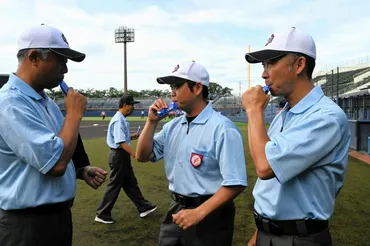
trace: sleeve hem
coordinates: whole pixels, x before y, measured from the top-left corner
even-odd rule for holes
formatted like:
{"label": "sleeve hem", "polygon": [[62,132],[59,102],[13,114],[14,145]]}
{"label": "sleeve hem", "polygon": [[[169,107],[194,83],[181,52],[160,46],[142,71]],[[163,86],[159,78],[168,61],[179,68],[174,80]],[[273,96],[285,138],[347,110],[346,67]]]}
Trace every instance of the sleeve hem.
{"label": "sleeve hem", "polygon": [[48,162],[42,167],[38,170],[42,173],[45,174],[51,170],[57,162],[59,160],[64,148],[64,143],[61,138],[57,138],[57,140],[61,146],[63,148],[59,148],[58,150]]}
{"label": "sleeve hem", "polygon": [[277,163],[272,159],[267,158],[268,162],[276,177],[280,183],[285,183],[287,180],[286,176],[283,173],[281,169]]}
{"label": "sleeve hem", "polygon": [[239,185],[247,187],[248,186],[246,181],[245,180],[233,179],[231,180],[224,180],[221,184],[221,186],[232,186]]}

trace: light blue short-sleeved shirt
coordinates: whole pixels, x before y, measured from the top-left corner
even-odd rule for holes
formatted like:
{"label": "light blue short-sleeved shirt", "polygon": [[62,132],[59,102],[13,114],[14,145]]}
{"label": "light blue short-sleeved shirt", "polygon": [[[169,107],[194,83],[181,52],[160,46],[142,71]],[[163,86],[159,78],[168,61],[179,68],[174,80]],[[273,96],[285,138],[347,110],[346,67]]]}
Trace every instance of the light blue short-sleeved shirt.
{"label": "light blue short-sleeved shirt", "polygon": [[54,177],[45,175],[58,161],[64,148],[64,141],[57,136],[61,130],[64,121],[64,117],[56,104],[43,92],[41,96],[27,84],[15,75],[11,74],[8,81],[0,90],[0,194],[0,208],[4,210],[27,208],[45,204],[63,202],[73,198],[75,194],[76,182],[76,175],[74,166],[72,160],[68,165],[65,174],[61,177]]}
{"label": "light blue short-sleeved shirt", "polygon": [[153,151],[155,155],[153,162],[163,158],[165,167],[166,176],[169,182],[169,190],[186,196],[212,195],[222,186],[232,186],[236,185],[247,186],[246,170],[242,136],[238,128],[227,118],[214,111],[210,102],[203,110],[189,125],[185,115],[174,119],[164,125],[163,129],[155,135],[154,140]]}
{"label": "light blue short-sleeved shirt", "polygon": [[263,216],[275,220],[288,220],[311,219],[327,220],[332,215],[336,198],[343,186],[346,174],[350,141],[350,131],[346,115],[338,105],[324,95],[320,87],[314,87],[300,102],[288,111],[288,103],[284,108],[274,119],[268,131],[270,141],[264,146],[268,162],[277,177],[267,180],[258,179],[253,192],[255,200],[255,210]]}
{"label": "light blue short-sleeved shirt", "polygon": [[121,148],[120,143],[127,143],[130,145],[131,141],[130,134],[130,125],[129,123],[123,114],[118,111],[117,111],[115,115],[112,118],[109,124],[107,134],[107,145],[111,148],[116,149]]}

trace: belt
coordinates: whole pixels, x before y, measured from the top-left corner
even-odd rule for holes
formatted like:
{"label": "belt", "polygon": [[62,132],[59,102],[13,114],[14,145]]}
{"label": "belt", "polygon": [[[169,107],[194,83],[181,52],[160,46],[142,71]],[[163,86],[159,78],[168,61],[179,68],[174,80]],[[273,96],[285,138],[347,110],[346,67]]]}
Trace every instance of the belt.
{"label": "belt", "polygon": [[23,209],[3,210],[5,212],[15,213],[24,214],[46,214],[57,213],[71,208],[72,204],[72,200],[69,200],[64,202],[52,204],[46,204],[34,207],[25,208]]}
{"label": "belt", "polygon": [[314,234],[322,232],[328,228],[328,220],[271,220],[267,218],[263,217],[256,212],[254,212],[255,222],[258,230],[277,235],[288,235],[301,236]]}
{"label": "belt", "polygon": [[110,148],[110,150],[117,151],[126,151],[124,149],[120,148],[114,149],[116,148]]}
{"label": "belt", "polygon": [[173,192],[171,193],[171,197],[175,202],[179,203],[185,207],[196,207],[200,205],[211,197],[213,196],[211,195],[206,195],[194,197],[190,197],[179,194]]}

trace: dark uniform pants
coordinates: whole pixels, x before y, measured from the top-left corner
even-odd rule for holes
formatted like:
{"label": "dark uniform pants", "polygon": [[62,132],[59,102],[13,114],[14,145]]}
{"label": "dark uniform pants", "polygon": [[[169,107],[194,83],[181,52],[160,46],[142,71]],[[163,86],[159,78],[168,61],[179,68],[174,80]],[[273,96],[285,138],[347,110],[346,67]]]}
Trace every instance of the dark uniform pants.
{"label": "dark uniform pants", "polygon": [[0,246],[72,246],[72,223],[71,212],[69,208],[60,211],[41,213],[30,213],[26,211],[18,210],[20,211],[8,211],[0,210]]}
{"label": "dark uniform pants", "polygon": [[[172,214],[175,214],[181,210],[187,208],[175,201],[171,201],[170,207],[162,224],[160,229],[159,242],[159,246],[232,246],[232,241],[234,229],[235,207],[233,202],[230,202],[210,214],[199,223],[185,230],[181,229],[177,224],[173,223]],[[189,207],[190,209],[195,207]]]}
{"label": "dark uniform pants", "polygon": [[332,241],[329,229],[325,229],[327,230],[314,234],[302,236],[280,235],[276,235],[268,233],[262,231],[258,231],[257,237],[256,246],[332,246]]}
{"label": "dark uniform pants", "polygon": [[139,212],[143,212],[152,206],[147,200],[145,200],[141,192],[131,164],[131,159],[129,153],[128,153],[122,149],[114,150],[112,149],[109,154],[109,165],[111,170],[110,175],[110,181],[106,187],[105,193],[99,206],[97,210],[97,214],[99,218],[106,219],[111,219],[111,212],[118,197],[121,189],[122,188],[126,194],[136,206]]}

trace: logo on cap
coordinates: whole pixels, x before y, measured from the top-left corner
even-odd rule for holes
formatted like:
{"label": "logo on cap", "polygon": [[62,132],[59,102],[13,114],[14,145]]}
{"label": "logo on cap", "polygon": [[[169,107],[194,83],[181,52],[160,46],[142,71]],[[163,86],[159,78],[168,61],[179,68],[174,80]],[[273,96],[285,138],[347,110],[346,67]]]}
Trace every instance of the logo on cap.
{"label": "logo on cap", "polygon": [[69,44],[65,36],[63,35],[65,34],[62,34],[62,38],[65,42],[66,43],[69,45]]}
{"label": "logo on cap", "polygon": [[178,71],[178,70],[180,67],[178,63],[177,65],[172,72],[173,73],[177,71]]}
{"label": "logo on cap", "polygon": [[275,36],[273,35],[275,34],[271,34],[271,35],[267,41],[268,42],[264,45],[266,46],[272,42]]}
{"label": "logo on cap", "polygon": [[194,168],[198,168],[202,163],[203,156],[199,154],[193,153],[192,152],[190,161],[192,165]]}

